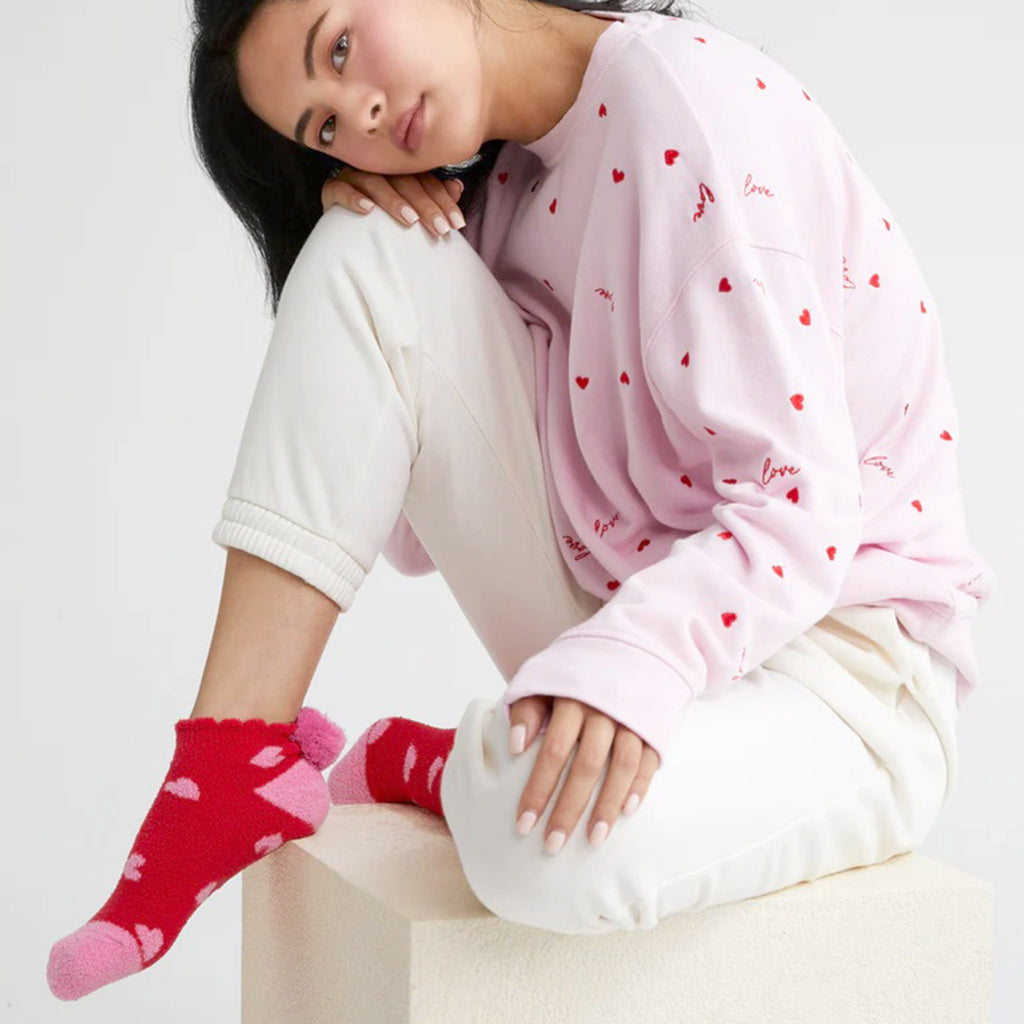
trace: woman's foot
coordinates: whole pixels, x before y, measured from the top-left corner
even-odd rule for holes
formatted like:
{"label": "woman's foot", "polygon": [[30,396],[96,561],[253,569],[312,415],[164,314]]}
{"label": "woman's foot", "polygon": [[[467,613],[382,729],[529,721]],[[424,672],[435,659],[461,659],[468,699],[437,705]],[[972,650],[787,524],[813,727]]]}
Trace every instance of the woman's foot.
{"label": "woman's foot", "polygon": [[349,751],[333,768],[327,780],[332,804],[413,803],[443,817],[440,794],[442,772],[453,745],[456,728],[442,729],[401,717],[389,717],[377,721],[362,734]]}
{"label": "woman's foot", "polygon": [[181,719],[176,724],[176,749],[163,783],[137,835],[115,889],[101,909],[81,927],[53,945],[46,974],[52,992],[62,1000],[75,1000],[98,988],[154,964],[169,950],[187,921],[203,901],[238,872],[290,840],[311,835],[319,828],[329,812],[329,796],[321,771],[335,760],[346,742],[342,730],[312,708],[303,708],[291,723],[269,723],[262,719]]}

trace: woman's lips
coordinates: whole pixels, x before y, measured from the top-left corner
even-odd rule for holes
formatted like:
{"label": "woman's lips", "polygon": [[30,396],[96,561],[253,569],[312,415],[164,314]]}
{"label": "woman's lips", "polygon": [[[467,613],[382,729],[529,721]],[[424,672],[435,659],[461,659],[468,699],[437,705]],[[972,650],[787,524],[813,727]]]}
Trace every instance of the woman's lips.
{"label": "woman's lips", "polygon": [[419,149],[421,144],[423,134],[425,117],[425,98],[421,97],[420,103],[417,107],[406,134],[406,142],[407,148],[411,151],[415,151]]}
{"label": "woman's lips", "polygon": [[397,141],[401,147],[411,152],[418,149],[422,135],[425,100],[422,95],[419,101],[410,111],[406,112],[396,127],[395,133],[398,137]]}
{"label": "woman's lips", "polygon": [[420,100],[413,112],[413,116],[406,131],[406,148],[411,153],[415,153],[420,148],[420,141],[423,137],[423,121],[426,104],[426,99],[420,95]]}

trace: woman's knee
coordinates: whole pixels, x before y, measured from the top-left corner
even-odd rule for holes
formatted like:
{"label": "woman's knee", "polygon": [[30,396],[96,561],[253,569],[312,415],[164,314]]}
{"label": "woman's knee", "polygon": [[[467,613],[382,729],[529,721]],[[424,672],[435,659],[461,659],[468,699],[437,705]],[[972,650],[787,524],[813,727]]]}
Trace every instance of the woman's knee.
{"label": "woman's knee", "polygon": [[379,260],[398,254],[410,259],[429,259],[433,246],[446,244],[447,239],[435,240],[417,223],[406,228],[379,207],[366,214],[360,214],[339,205],[333,205],[324,212],[312,229],[296,258],[293,270],[302,272],[306,264],[336,264],[340,262],[352,267],[364,266],[367,260]]}
{"label": "woman's knee", "polygon": [[544,817],[528,836],[520,836],[515,827],[515,811],[541,744],[537,743],[518,757],[508,753],[509,722],[499,702],[479,698],[471,702],[462,718],[442,778],[442,805],[469,886],[482,904],[499,917],[522,924],[568,934],[600,933],[643,925],[644,914],[637,911],[638,904],[647,902],[638,891],[644,872],[642,864],[625,864],[616,843],[592,848],[585,837],[586,813],[563,851],[553,856],[543,851]]}

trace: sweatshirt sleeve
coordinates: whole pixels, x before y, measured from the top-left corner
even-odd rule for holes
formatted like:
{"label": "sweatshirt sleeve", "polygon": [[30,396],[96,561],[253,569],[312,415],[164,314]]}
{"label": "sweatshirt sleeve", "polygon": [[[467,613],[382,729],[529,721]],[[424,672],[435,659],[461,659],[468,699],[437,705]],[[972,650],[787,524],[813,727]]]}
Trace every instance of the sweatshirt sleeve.
{"label": "sweatshirt sleeve", "polygon": [[436,571],[436,567],[417,537],[403,512],[401,512],[390,535],[381,552],[392,567],[404,575],[413,576],[425,575]]}
{"label": "sweatshirt sleeve", "polygon": [[642,365],[661,419],[706,442],[716,497],[706,527],[673,541],[668,556],[631,574],[602,608],[524,663],[502,697],[506,705],[534,692],[575,698],[601,710],[636,733],[665,759],[686,706],[704,692],[723,687],[758,665],[830,611],[858,546],[862,528],[858,453],[845,394],[841,336],[829,328],[815,275],[802,256],[737,237],[715,248],[685,277],[660,324],[644,347]]}

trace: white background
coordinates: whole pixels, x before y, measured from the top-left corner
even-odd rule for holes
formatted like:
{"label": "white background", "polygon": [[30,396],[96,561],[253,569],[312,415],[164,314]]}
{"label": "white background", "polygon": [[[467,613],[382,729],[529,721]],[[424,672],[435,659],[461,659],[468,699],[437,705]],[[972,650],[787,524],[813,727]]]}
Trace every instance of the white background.
{"label": "white background", "polygon": [[[173,723],[191,710],[210,641],[226,554],[210,540],[272,324],[249,240],[194,157],[187,114],[188,7],[174,4],[53,2],[7,4],[0,39],[0,223],[2,586],[0,669],[14,708],[2,737],[0,1020],[19,1022],[228,1022],[240,1016],[240,875],[199,910],[161,963],[68,1005],[55,1000],[44,981],[49,945],[93,915],[111,891],[174,748]],[[961,423],[960,480],[973,541],[998,575],[999,589],[977,620],[976,645],[983,682],[960,714],[960,787],[921,852],[993,881],[996,888],[995,1024],[1014,1024],[1024,1003],[1021,760],[1024,696],[1016,639],[1021,635],[1020,437],[1024,429],[1020,313],[1022,285],[1021,13],[998,4],[750,2],[708,0],[704,8],[714,21],[787,66],[826,110],[908,236],[942,312],[948,364]],[[339,618],[306,700],[356,736],[377,718],[394,713],[452,728],[472,697],[499,695],[503,682],[439,576],[403,578],[380,557],[350,612]]]}

